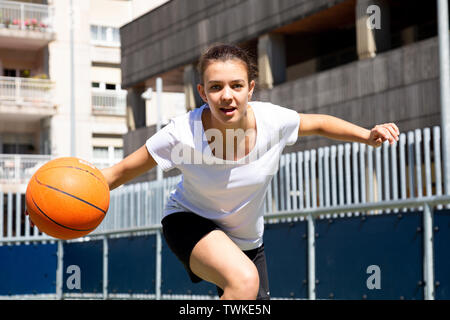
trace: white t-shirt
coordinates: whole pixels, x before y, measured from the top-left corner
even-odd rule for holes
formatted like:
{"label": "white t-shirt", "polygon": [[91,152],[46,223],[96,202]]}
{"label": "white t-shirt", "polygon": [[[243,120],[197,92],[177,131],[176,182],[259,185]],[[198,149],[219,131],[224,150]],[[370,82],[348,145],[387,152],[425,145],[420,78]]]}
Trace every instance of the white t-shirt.
{"label": "white t-shirt", "polygon": [[278,170],[279,158],[285,146],[294,144],[298,137],[300,118],[296,111],[265,102],[249,102],[255,115],[257,132],[255,145],[248,155],[236,161],[224,160],[213,155],[202,125],[201,114],[205,108],[210,107],[206,104],[183,115],[174,118],[163,128],[146,141],[146,146],[150,154],[165,172],[175,167],[182,171],[182,180],[171,193],[166,205],[163,217],[176,212],[189,211],[214,221],[242,250],[250,250],[262,245],[264,226],[264,199],[267,188],[273,176]]}

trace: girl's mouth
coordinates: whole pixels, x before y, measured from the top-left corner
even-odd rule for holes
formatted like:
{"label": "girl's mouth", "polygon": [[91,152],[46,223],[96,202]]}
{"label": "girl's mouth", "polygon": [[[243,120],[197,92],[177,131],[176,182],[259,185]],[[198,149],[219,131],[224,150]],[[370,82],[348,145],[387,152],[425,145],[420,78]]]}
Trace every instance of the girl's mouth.
{"label": "girl's mouth", "polygon": [[233,115],[235,111],[238,108],[232,107],[230,108],[220,108],[220,112],[221,111],[226,115]]}

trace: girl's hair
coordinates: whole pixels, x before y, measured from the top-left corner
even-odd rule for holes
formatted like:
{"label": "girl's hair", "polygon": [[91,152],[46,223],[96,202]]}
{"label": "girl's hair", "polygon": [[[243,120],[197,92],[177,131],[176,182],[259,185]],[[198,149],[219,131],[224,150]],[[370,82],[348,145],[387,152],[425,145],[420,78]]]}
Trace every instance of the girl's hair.
{"label": "girl's hair", "polygon": [[215,44],[210,47],[204,52],[200,58],[198,65],[198,70],[200,77],[200,81],[203,85],[203,79],[204,73],[209,64],[215,61],[222,61],[222,62],[235,59],[242,61],[246,67],[248,76],[248,81],[249,83],[257,78],[257,74],[258,72],[256,64],[253,61],[249,53],[245,50],[237,46],[229,44]]}

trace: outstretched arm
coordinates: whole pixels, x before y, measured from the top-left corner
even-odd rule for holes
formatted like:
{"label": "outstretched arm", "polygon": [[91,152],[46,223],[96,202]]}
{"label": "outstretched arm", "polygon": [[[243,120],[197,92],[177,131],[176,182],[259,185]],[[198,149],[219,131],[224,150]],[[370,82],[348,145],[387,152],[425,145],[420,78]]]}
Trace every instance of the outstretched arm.
{"label": "outstretched arm", "polygon": [[147,150],[146,146],[144,145],[137,150],[112,167],[106,168],[101,170],[106,179],[111,190],[135,178],[151,169],[157,165],[155,161],[151,156]]}
{"label": "outstretched arm", "polygon": [[365,143],[374,147],[379,147],[386,139],[391,144],[392,144],[399,139],[398,137],[400,133],[398,127],[393,123],[389,123],[377,125],[370,130],[361,127],[336,117],[327,115],[317,114],[300,114],[300,119],[299,136],[320,135],[331,139],[344,141]]}

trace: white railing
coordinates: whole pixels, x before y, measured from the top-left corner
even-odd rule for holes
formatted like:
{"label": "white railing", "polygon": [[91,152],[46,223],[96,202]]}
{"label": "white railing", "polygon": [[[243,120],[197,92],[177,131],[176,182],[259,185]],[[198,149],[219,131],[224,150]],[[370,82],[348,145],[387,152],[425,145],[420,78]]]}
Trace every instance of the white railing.
{"label": "white railing", "polygon": [[[27,184],[29,180],[36,170],[47,162],[51,160],[54,156],[46,155],[35,155],[13,154],[0,154],[0,184]],[[95,166],[100,169],[112,166],[113,165],[120,161],[120,159],[94,159],[89,161]]]}
{"label": "white railing", "polygon": [[23,30],[33,30],[43,32],[53,32],[53,24],[54,10],[52,6],[40,4],[35,4],[12,1],[8,1],[0,0],[0,28],[5,28]]}
{"label": "white railing", "polygon": [[15,104],[21,104],[44,105],[48,106],[53,104],[53,92],[54,84],[52,81],[44,79],[38,79],[14,77],[6,77],[0,76],[0,102],[11,102]]}
{"label": "white railing", "polygon": [[0,154],[0,184],[23,184],[27,183],[36,170],[51,159],[51,155],[36,155]]}
{"label": "white railing", "polygon": [[107,115],[118,115],[125,116],[126,112],[126,104],[127,90],[121,90],[119,91],[92,91],[91,95],[92,97],[92,110],[94,114]]}

